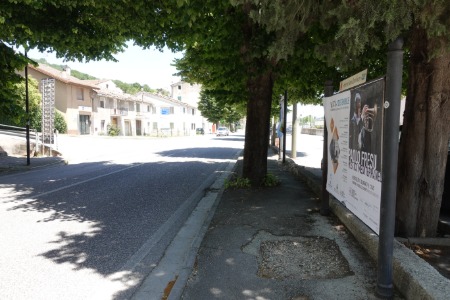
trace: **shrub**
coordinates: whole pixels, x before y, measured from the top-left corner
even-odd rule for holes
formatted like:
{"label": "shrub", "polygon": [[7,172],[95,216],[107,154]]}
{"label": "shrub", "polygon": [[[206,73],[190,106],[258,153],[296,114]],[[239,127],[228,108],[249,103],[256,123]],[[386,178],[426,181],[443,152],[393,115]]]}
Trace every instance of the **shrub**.
{"label": "shrub", "polygon": [[54,128],[60,133],[66,133],[67,131],[67,124],[63,116],[59,111],[55,109],[54,122]]}
{"label": "shrub", "polygon": [[109,136],[118,136],[120,133],[120,129],[116,126],[112,125],[108,125],[107,128],[107,132]]}
{"label": "shrub", "polygon": [[225,189],[232,188],[238,189],[243,188],[247,188],[251,187],[251,184],[249,179],[248,178],[238,177],[233,177],[229,179],[231,180],[226,180],[225,183]]}
{"label": "shrub", "polygon": [[267,173],[263,180],[263,181],[262,185],[265,187],[272,187],[280,185],[281,182],[280,182],[279,178],[274,175],[270,173]]}

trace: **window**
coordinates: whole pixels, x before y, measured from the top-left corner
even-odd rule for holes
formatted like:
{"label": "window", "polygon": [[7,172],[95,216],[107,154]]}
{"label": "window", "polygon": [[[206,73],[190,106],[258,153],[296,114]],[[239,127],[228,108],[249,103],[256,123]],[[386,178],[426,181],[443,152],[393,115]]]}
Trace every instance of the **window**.
{"label": "window", "polygon": [[152,107],[152,114],[156,114],[156,107]]}
{"label": "window", "polygon": [[174,114],[174,107],[161,107],[161,115],[165,115]]}
{"label": "window", "polygon": [[149,105],[147,105],[147,112],[151,112],[151,106]]}
{"label": "window", "polygon": [[105,130],[105,120],[101,120],[101,132],[104,132]]}
{"label": "window", "polygon": [[195,115],[195,109],[192,109],[192,115]]}
{"label": "window", "polygon": [[100,100],[99,107],[104,108],[105,108],[105,101],[104,100]]}
{"label": "window", "polygon": [[179,96],[176,98],[180,101],[183,99],[181,98],[183,97]]}
{"label": "window", "polygon": [[170,124],[170,129],[174,130],[172,129],[174,129],[174,124],[172,121]]}
{"label": "window", "polygon": [[138,112],[139,114],[140,110],[140,104],[138,103],[136,103],[136,112]]}
{"label": "window", "polygon": [[187,113],[186,112],[186,108],[183,107],[183,114]]}
{"label": "window", "polygon": [[76,94],[77,100],[79,100],[83,101],[84,99],[84,92],[82,88],[77,88],[76,90]]}
{"label": "window", "polygon": [[181,90],[181,85],[178,85],[178,90]]}
{"label": "window", "polygon": [[166,107],[161,107],[161,115],[169,115],[170,113],[170,108]]}
{"label": "window", "polygon": [[130,111],[134,111],[134,103],[133,102],[129,102],[129,109]]}
{"label": "window", "polygon": [[158,128],[158,123],[157,122],[153,122],[153,130],[157,130]]}

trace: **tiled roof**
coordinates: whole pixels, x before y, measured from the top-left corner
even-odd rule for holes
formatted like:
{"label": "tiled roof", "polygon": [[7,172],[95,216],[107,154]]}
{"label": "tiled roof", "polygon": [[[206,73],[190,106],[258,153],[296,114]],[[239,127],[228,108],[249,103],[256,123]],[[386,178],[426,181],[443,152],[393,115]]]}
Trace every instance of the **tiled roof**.
{"label": "tiled roof", "polygon": [[139,99],[135,96],[129,94],[123,93],[119,93],[111,90],[105,89],[101,89],[96,91],[97,95],[105,97],[113,98],[121,100],[125,100],[138,101]]}
{"label": "tiled roof", "polygon": [[[143,92],[144,96],[157,99],[158,100],[168,103],[180,106],[191,107],[190,105],[179,100],[166,96],[159,94],[155,94],[147,92]],[[142,94],[141,92],[136,95],[140,95]]]}
{"label": "tiled roof", "polygon": [[75,77],[68,75],[66,72],[55,69],[47,65],[43,64],[39,64],[38,68],[30,64],[28,67],[48,76],[55,79],[67,84],[71,84],[80,86],[87,87],[94,89],[99,89],[99,87],[94,84],[89,82],[86,80],[81,80]]}

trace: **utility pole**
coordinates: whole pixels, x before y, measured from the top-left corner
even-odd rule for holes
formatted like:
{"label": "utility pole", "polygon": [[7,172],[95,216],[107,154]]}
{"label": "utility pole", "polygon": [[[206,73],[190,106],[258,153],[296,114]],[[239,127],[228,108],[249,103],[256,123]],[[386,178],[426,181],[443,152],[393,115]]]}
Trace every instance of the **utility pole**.
{"label": "utility pole", "polygon": [[396,194],[397,180],[398,144],[402,79],[403,61],[403,38],[398,38],[389,44],[387,57],[386,90],[386,95],[384,105],[383,147],[382,166],[382,180],[380,211],[380,223],[378,252],[377,285],[376,293],[381,297],[391,299],[393,298],[394,291],[392,275],[393,271],[393,250],[395,223]]}
{"label": "utility pole", "polygon": [[288,100],[287,95],[287,90],[285,90],[284,101],[283,106],[284,104],[284,108],[283,113],[284,113],[283,118],[283,125],[282,129],[283,133],[283,158],[282,162],[285,163],[286,157],[286,134],[287,116],[287,104]]}
{"label": "utility pole", "polygon": [[[25,67],[25,92],[26,112],[26,139],[27,159],[27,166],[31,165],[30,158],[30,123],[29,104],[29,100],[28,79],[28,62]],[[25,49],[25,57],[27,60],[27,52]],[[37,139],[36,141],[36,148],[37,146]]]}
{"label": "utility pole", "polygon": [[[329,194],[326,188],[327,179],[328,173],[328,135],[326,123],[325,114],[324,115],[324,124],[323,147],[323,155],[321,167],[322,169],[322,192],[321,207],[320,211],[321,215],[329,215],[330,210],[329,205]],[[325,97],[329,97],[333,95],[333,81],[325,81],[324,93]]]}
{"label": "utility pole", "polygon": [[294,159],[297,157],[297,151],[296,147],[297,141],[297,121],[298,123],[297,114],[297,103],[295,103],[293,104],[292,131],[292,139],[291,154],[291,158]]}

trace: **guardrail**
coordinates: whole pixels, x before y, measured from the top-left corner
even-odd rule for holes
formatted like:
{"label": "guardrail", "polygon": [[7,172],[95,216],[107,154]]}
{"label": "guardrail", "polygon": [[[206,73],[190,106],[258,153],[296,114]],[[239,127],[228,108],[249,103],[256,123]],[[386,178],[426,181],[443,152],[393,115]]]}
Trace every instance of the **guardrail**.
{"label": "guardrail", "polygon": [[[30,143],[35,144],[35,150],[41,149],[41,153],[44,154],[45,148],[52,149],[58,149],[58,145],[57,140],[58,135],[56,131],[51,142],[42,140],[42,134],[35,129],[30,129]],[[26,127],[20,127],[2,124],[0,124],[0,133],[6,135],[13,137],[21,138],[26,139]]]}

